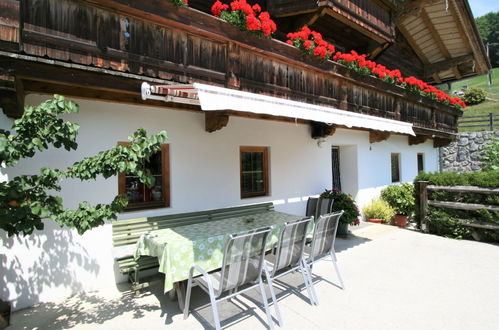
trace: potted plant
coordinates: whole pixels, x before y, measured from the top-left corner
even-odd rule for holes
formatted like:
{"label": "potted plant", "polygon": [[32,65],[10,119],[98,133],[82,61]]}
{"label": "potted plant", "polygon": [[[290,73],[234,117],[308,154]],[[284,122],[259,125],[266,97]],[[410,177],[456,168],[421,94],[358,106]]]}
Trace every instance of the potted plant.
{"label": "potted plant", "polygon": [[362,210],[366,219],[371,222],[379,222],[389,224],[392,218],[394,217],[395,213],[394,209],[385,201],[378,198],[372,200],[370,204],[363,206]]}
{"label": "potted plant", "polygon": [[359,209],[351,195],[344,193],[337,189],[334,188],[331,190],[326,189],[320,196],[322,198],[326,198],[335,200],[332,206],[332,212],[338,212],[343,210],[344,212],[339,222],[337,233],[339,235],[348,235],[348,225],[357,225],[360,223],[358,218],[360,215]]}
{"label": "potted plant", "polygon": [[408,183],[403,183],[399,185],[391,185],[385,188],[381,192],[381,199],[385,201],[394,209],[395,213],[395,221],[397,226],[402,227],[406,227],[408,217],[413,213],[415,206],[415,200],[413,194],[413,186]]}

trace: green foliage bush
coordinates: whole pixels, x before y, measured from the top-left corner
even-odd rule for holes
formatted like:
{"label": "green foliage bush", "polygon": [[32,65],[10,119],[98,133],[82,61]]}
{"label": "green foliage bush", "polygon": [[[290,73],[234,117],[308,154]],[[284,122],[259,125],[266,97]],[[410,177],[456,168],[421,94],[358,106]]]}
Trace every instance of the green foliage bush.
{"label": "green foliage bush", "polygon": [[[75,228],[81,234],[94,227],[104,224],[105,220],[115,219],[128,203],[126,196],[116,196],[110,204],[98,204],[94,206],[84,202],[80,202],[77,209],[63,209],[62,197],[52,195],[61,190],[60,182],[65,179],[95,180],[97,176],[108,178],[122,172],[137,176],[141,182],[151,185],[155,180],[145,167],[145,161],[158,150],[167,138],[167,134],[163,131],[156,135],[147,136],[144,129],[139,129],[129,137],[130,146],[117,145],[92,157],[88,157],[63,170],[57,169],[41,168],[38,175],[24,175],[10,178],[8,182],[0,182],[0,227],[10,235],[29,235],[36,229],[40,230],[44,228],[43,219],[51,219],[63,226]],[[65,101],[63,96],[56,95],[52,98],[35,107],[27,106],[22,117],[14,122],[12,131],[0,130],[0,164],[7,167],[15,166],[21,160],[32,157],[37,153],[45,150],[52,146],[56,148],[64,147],[68,151],[77,149],[76,139],[79,125],[63,120],[60,115],[79,112],[78,105],[70,101]]]}
{"label": "green foliage bush", "polygon": [[387,202],[394,210],[396,214],[401,215],[406,215],[410,216],[414,212],[415,206],[415,201],[413,195],[413,186],[408,183],[401,183],[403,184],[391,185],[385,188],[381,192],[381,199]]}
{"label": "green foliage bush", "polygon": [[491,142],[486,144],[483,148],[483,153],[481,159],[483,163],[482,169],[488,171],[499,171],[499,138],[496,136],[494,136]]}
{"label": "green foliage bush", "polygon": [[330,190],[326,189],[319,197],[334,199],[332,212],[337,212],[343,210],[344,212],[340,220],[341,223],[350,224],[358,224],[359,221],[358,218],[360,215],[359,209],[355,201],[350,194],[344,193],[337,189]]}
{"label": "green foliage bush", "polygon": [[[470,227],[463,226],[459,219],[465,220],[473,223],[480,222],[488,222],[499,224],[499,212],[490,211],[485,209],[474,211],[440,208],[428,206],[427,211],[427,220],[429,224],[430,233],[448,237],[463,239],[472,239]],[[459,173],[454,172],[432,173],[419,173],[413,182],[424,181],[428,181],[428,185],[447,186],[474,186],[488,188],[495,188],[499,187],[499,171],[479,171],[481,172]],[[499,205],[499,196],[486,194],[463,192],[433,191],[428,191],[428,199],[433,200],[457,202],[491,205]],[[483,240],[499,242],[499,231],[495,231],[482,229],[472,229],[479,233]],[[420,193],[419,184],[415,184],[414,195],[417,206],[420,202]],[[416,218],[419,219],[419,208],[416,208]]]}
{"label": "green foliage bush", "polygon": [[473,105],[478,104],[484,102],[487,96],[487,92],[482,88],[476,87],[472,87],[464,92],[463,100],[465,101],[466,105]]}
{"label": "green foliage bush", "polygon": [[373,199],[371,203],[363,207],[362,210],[367,220],[368,219],[382,219],[382,223],[389,223],[395,214],[394,210],[386,201],[379,199]]}

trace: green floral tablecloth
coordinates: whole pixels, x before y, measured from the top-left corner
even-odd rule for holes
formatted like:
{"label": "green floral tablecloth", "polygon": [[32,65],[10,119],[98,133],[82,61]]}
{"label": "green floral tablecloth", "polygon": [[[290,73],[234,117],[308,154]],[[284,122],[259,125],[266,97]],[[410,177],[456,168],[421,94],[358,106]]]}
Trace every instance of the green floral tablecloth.
{"label": "green floral tablecloth", "polygon": [[[165,274],[165,292],[171,290],[175,282],[188,279],[190,269],[193,264],[201,265],[207,272],[222,267],[224,245],[231,234],[238,233],[262,227],[271,227],[272,231],[268,239],[268,249],[277,242],[279,233],[283,227],[285,222],[301,219],[303,217],[274,211],[270,211],[248,216],[237,217],[160,230],[141,236],[137,243],[135,258],[145,255],[150,256],[157,256],[159,261],[159,271]],[[247,218],[253,218],[252,222],[247,222]]]}

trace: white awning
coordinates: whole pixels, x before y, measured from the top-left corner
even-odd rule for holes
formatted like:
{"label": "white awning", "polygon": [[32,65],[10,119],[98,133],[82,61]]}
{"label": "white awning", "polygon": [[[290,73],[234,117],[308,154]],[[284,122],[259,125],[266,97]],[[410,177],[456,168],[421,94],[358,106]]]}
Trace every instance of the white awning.
{"label": "white awning", "polygon": [[142,99],[161,99],[167,102],[177,102],[200,105],[203,111],[211,111],[230,110],[309,120],[349,127],[354,127],[414,135],[411,123],[404,122],[337,109],[330,107],[321,106],[274,97],[224,88],[197,83],[190,85],[170,85],[152,86],[143,82],[142,87]]}

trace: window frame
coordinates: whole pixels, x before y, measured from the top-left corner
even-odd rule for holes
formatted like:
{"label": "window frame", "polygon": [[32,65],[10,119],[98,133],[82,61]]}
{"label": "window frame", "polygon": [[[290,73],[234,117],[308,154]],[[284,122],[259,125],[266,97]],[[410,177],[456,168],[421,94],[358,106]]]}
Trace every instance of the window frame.
{"label": "window frame", "polygon": [[[170,172],[169,149],[169,144],[161,144],[161,158],[162,166],[161,170],[162,190],[162,194],[163,198],[159,201],[149,201],[129,203],[125,208],[125,211],[129,211],[143,209],[155,208],[170,207]],[[125,173],[120,172],[118,175],[118,191],[119,195],[126,195],[126,177]],[[130,145],[130,142],[118,142],[119,145],[127,146]]]}
{"label": "window frame", "polygon": [[[250,198],[256,197],[269,196],[269,147],[249,146],[240,146],[239,150],[240,162],[239,160],[240,166],[239,172],[240,174],[240,193],[241,199]],[[263,152],[263,162],[262,167],[264,184],[263,182],[263,191],[255,192],[243,192],[243,152]]]}
{"label": "window frame", "polygon": [[[394,183],[401,182],[401,168],[400,153],[391,153],[390,156],[390,160],[391,178],[391,182]],[[394,180],[394,168],[393,164],[394,156],[396,156],[397,162],[397,172],[398,176],[397,180]]]}

